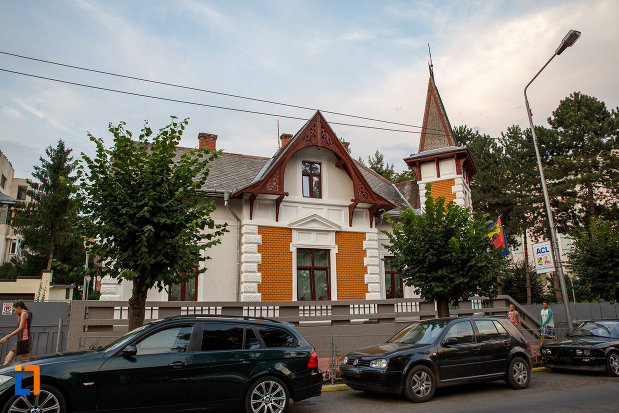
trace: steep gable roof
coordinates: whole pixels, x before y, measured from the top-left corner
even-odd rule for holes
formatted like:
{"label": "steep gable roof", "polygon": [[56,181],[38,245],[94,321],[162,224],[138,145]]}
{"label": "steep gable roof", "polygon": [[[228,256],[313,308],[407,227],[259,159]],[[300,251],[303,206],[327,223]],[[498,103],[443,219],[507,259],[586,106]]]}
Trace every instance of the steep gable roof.
{"label": "steep gable roof", "polygon": [[422,131],[420,141],[419,152],[437,149],[451,146],[455,146],[455,140],[452,129],[439,93],[435,83],[432,73],[429,79]]}

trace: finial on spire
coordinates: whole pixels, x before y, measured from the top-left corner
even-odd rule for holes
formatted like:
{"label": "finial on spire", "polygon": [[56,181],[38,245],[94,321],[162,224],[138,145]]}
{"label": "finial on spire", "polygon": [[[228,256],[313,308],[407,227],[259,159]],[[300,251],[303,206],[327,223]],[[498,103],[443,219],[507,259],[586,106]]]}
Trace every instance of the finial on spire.
{"label": "finial on spire", "polygon": [[430,76],[433,77],[433,65],[431,53],[430,45],[428,42],[428,44],[429,62],[429,64],[428,62],[429,68]]}

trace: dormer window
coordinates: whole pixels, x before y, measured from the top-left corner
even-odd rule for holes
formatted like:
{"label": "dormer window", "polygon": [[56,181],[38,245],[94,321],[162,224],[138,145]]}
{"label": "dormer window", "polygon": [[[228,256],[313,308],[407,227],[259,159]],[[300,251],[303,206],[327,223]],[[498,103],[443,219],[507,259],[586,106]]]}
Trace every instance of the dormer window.
{"label": "dormer window", "polygon": [[307,162],[303,161],[302,164],[302,188],[304,197],[315,198],[321,198],[321,164],[314,162]]}

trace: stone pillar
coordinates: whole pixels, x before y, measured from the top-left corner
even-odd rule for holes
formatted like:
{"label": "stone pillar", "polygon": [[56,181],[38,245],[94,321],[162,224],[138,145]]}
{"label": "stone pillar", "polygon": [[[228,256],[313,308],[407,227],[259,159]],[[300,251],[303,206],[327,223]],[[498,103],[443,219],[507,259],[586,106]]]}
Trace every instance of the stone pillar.
{"label": "stone pillar", "polygon": [[261,273],[258,272],[258,264],[261,264],[261,255],[258,251],[258,245],[262,245],[262,236],[258,234],[258,226],[254,225],[243,225],[241,229],[242,234],[241,241],[241,274],[240,297],[240,301],[244,302],[249,301],[257,302],[261,301],[261,295],[258,291],[258,286],[261,282]]}
{"label": "stone pillar", "polygon": [[380,263],[379,253],[378,234],[376,233],[366,233],[366,239],[363,243],[363,248],[366,252],[366,258],[364,258],[364,265],[367,270],[365,277],[365,283],[368,287],[368,291],[366,294],[366,300],[374,300],[381,299],[380,288],[380,269],[379,271]]}
{"label": "stone pillar", "polygon": [[101,294],[99,300],[104,301],[121,301],[121,285],[117,280],[107,275],[102,278],[101,283]]}

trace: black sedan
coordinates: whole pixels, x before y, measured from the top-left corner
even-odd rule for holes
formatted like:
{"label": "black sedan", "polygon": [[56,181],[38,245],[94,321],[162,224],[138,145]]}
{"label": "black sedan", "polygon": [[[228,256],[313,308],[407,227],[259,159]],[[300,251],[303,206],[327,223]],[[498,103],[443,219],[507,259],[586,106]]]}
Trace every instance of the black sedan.
{"label": "black sedan", "polygon": [[[129,333],[105,347],[86,352],[62,354],[25,363],[38,365],[40,369],[40,393],[36,395],[15,395],[15,367],[0,368],[0,411],[4,413],[52,413],[109,411],[120,412],[164,412],[195,411],[206,408],[222,408],[226,411],[243,410],[250,413],[284,413],[288,408],[290,398],[296,401],[321,394],[322,375],[318,367],[318,358],[311,345],[292,327],[273,320],[235,317],[179,316],[147,324]],[[22,382],[23,387],[33,388],[32,376]]]}
{"label": "black sedan", "polygon": [[546,366],[555,369],[588,370],[605,371],[612,376],[619,377],[619,320],[583,321],[579,326],[567,339],[556,342],[544,344],[540,349],[542,360]]}
{"label": "black sedan", "polygon": [[386,343],[362,349],[345,357],[340,367],[343,379],[353,389],[374,392],[384,392],[405,395],[410,401],[423,402],[430,400],[439,386],[480,381],[506,380],[511,387],[519,389],[529,386],[531,367],[531,352],[528,342],[517,329],[504,319],[483,317],[476,318],[436,319],[414,323],[403,329]]}

